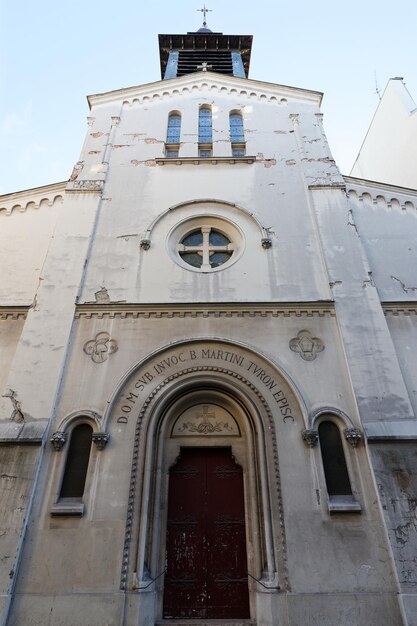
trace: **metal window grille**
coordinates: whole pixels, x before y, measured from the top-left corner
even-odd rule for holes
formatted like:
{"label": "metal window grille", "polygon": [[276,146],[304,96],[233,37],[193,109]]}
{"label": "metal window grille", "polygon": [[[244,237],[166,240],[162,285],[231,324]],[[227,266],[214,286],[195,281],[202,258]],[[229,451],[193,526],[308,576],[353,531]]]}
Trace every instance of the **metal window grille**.
{"label": "metal window grille", "polygon": [[243,125],[243,120],[241,115],[237,113],[231,113],[230,116],[230,139],[232,143],[241,143],[245,142],[245,139]]}
{"label": "metal window grille", "polygon": [[199,144],[212,144],[212,114],[211,109],[203,107],[199,111]]}
{"label": "metal window grille", "polygon": [[180,142],[181,124],[181,116],[178,114],[170,114],[168,120],[167,138],[166,141],[167,144],[177,144]]}

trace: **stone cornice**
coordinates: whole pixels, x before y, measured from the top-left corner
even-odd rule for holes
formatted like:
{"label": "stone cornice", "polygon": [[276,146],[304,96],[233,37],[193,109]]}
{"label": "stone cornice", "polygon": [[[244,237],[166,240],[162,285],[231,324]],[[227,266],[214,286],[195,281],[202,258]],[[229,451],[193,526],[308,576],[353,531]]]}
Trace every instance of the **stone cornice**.
{"label": "stone cornice", "polygon": [[348,189],[352,186],[354,188],[359,187],[363,187],[375,190],[381,190],[381,192],[391,192],[396,194],[405,195],[417,196],[417,190],[415,189],[402,187],[394,185],[387,184],[383,182],[372,181],[348,176],[343,176],[345,181]]}
{"label": "stone cornice", "polygon": [[237,164],[241,163],[252,164],[256,162],[257,158],[256,156],[245,156],[243,157],[172,157],[156,158],[155,161],[157,165],[173,165],[192,164],[196,165],[209,163],[214,165],[219,164]]}
{"label": "stone cornice", "polygon": [[54,184],[16,192],[0,196],[0,214],[10,215],[15,209],[22,213],[31,208],[37,209],[42,205],[52,206],[56,200],[62,200],[65,193],[66,181]]}
{"label": "stone cornice", "polygon": [[380,303],[386,316],[397,316],[401,315],[408,316],[412,316],[417,315],[417,302],[403,301],[405,302],[390,302]]}
{"label": "stone cornice", "polygon": [[7,194],[0,195],[0,201],[10,201],[15,199],[26,198],[37,195],[44,195],[49,194],[55,192],[64,192],[67,182],[63,181],[47,185],[18,191]]}
{"label": "stone cornice", "polygon": [[125,101],[131,103],[136,99],[140,102],[144,99],[148,100],[155,96],[158,97],[178,95],[185,89],[190,89],[194,86],[199,88],[206,84],[209,88],[217,88],[241,95],[253,96],[268,100],[272,97],[279,105],[288,98],[304,102],[308,101],[320,107],[323,95],[321,92],[249,79],[223,75],[218,73],[210,72],[195,72],[178,78],[174,78],[112,91],[88,96],[87,98],[90,109],[98,104],[116,103]]}
{"label": "stone cornice", "polygon": [[324,301],[314,303],[249,303],[241,304],[219,303],[206,303],[186,305],[148,304],[134,305],[116,304],[83,304],[76,307],[75,318],[117,318],[121,319],[132,318],[214,318],[251,318],[296,317],[301,318],[335,316],[333,301]]}
{"label": "stone cornice", "polygon": [[26,319],[29,307],[22,306],[12,307],[13,306],[7,307],[0,307],[0,320],[17,320]]}

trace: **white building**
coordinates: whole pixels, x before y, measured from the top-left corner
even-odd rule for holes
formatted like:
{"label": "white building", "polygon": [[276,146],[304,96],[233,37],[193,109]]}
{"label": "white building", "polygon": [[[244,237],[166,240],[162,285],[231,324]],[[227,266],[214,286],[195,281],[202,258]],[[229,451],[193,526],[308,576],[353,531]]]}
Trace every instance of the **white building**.
{"label": "white building", "polygon": [[392,78],[388,82],[351,172],[351,175],[369,180],[382,181],[392,184],[413,189],[417,189],[417,107],[406,87],[402,78]]}
{"label": "white building", "polygon": [[322,126],[321,93],[248,79],[252,37],[223,35],[204,28],[194,34],[160,36],[162,80],[89,97],[90,111],[84,145],[69,181],[0,197],[2,279],[0,289],[2,523],[0,536],[2,624],[9,626],[70,626],[232,625],[409,626],[417,624],[416,555],[417,315],[415,274],[417,191],[343,177],[332,158]]}

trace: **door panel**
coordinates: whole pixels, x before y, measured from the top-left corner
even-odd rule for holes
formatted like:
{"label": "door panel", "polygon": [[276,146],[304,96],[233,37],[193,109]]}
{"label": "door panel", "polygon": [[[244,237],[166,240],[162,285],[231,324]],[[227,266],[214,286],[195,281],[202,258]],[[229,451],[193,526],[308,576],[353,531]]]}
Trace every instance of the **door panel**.
{"label": "door panel", "polygon": [[164,617],[201,618],[249,618],[249,606],[243,484],[242,469],[233,461],[230,448],[182,448],[180,458],[170,472],[167,533],[167,572],[165,578]]}

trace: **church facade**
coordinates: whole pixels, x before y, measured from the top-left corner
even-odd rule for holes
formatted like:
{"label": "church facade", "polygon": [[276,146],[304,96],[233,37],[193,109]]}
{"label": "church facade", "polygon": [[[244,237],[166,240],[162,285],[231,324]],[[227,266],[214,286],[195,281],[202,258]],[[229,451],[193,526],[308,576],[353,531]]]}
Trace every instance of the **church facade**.
{"label": "church facade", "polygon": [[215,34],[205,27],[194,33],[160,36],[161,81],[91,96],[85,143],[69,181],[0,197],[2,276],[0,287],[0,418],[2,521],[0,540],[2,624],[68,626],[240,625],[275,626],[408,626],[417,625],[417,419],[417,309],[415,280],[417,191],[340,175],[322,129],[321,93],[248,79],[252,37]]}

